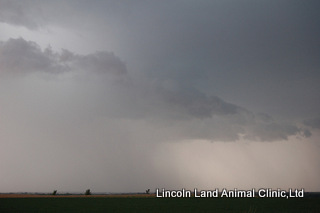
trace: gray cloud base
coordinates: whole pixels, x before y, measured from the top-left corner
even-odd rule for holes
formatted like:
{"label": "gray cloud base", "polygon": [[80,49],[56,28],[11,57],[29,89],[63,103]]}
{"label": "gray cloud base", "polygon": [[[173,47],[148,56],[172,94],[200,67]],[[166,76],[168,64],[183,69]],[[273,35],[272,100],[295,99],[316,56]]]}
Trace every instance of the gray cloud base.
{"label": "gray cloud base", "polygon": [[1,42],[0,56],[0,63],[1,73],[5,73],[9,74],[36,72],[36,71],[52,73],[59,73],[68,71],[85,69],[91,72],[104,73],[112,73],[117,75],[126,74],[126,66],[119,58],[112,53],[106,52],[97,52],[93,54],[85,55],[78,55],[64,49],[62,50],[61,54],[53,52],[51,48],[49,47],[42,51],[39,45],[31,41],[27,41],[22,38],[17,39],[10,39],[6,42]]}
{"label": "gray cloud base", "polygon": [[[88,108],[88,112],[81,111],[83,117],[90,115],[112,117],[124,119],[143,119],[157,130],[159,136],[162,130],[164,135],[169,135],[161,138],[182,139],[205,139],[215,141],[234,141],[243,137],[251,140],[264,141],[287,140],[289,136],[296,135],[310,136],[306,131],[293,124],[279,123],[275,121],[268,114],[256,114],[242,107],[227,102],[216,96],[208,96],[192,87],[182,87],[178,84],[174,85],[162,84],[149,84],[145,82],[136,82],[128,77],[126,66],[120,58],[109,52],[98,52],[86,55],[78,55],[65,49],[60,53],[53,52],[51,48],[47,48],[43,51],[36,43],[19,38],[0,43],[0,60],[1,74],[25,74],[37,72],[62,75],[69,72],[74,73],[79,76],[83,75],[83,79],[91,73],[97,75],[99,79],[91,79],[89,84],[96,84],[94,92],[88,97],[84,96],[78,105],[97,106]],[[84,86],[77,79],[73,79],[78,87]],[[108,94],[97,99],[91,97],[102,95],[105,91]],[[171,123],[170,129],[166,126]],[[123,79],[119,85],[119,79]],[[118,76],[115,81],[114,76]],[[90,104],[85,102],[95,102]]]}

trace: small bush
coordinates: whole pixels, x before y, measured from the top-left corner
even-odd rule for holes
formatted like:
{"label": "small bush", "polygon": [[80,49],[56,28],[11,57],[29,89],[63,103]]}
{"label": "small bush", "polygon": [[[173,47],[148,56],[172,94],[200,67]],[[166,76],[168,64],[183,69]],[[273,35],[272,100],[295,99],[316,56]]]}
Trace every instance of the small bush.
{"label": "small bush", "polygon": [[85,195],[91,195],[90,189],[87,189],[85,193]]}

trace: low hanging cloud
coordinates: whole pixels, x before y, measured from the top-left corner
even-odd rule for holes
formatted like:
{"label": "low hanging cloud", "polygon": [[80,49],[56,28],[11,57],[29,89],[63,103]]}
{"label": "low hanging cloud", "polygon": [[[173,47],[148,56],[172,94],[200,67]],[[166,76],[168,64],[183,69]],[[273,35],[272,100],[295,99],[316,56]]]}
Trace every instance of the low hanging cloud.
{"label": "low hanging cloud", "polygon": [[182,113],[188,119],[180,121],[180,127],[177,127],[182,134],[181,135],[195,139],[205,139],[215,141],[235,141],[242,138],[254,141],[269,141],[288,140],[288,136],[299,135],[305,137],[311,136],[309,129],[300,128],[294,124],[277,122],[270,115],[263,113],[254,113],[247,109],[225,101],[218,97],[205,95],[199,91],[192,89],[176,92],[178,91],[168,91],[164,88],[158,96],[163,98],[163,101],[167,104],[167,108],[174,110],[176,114]]}
{"label": "low hanging cloud", "polygon": [[[256,141],[268,141],[287,140],[289,136],[298,135],[308,137],[312,134],[306,129],[299,128],[294,124],[277,122],[270,115],[261,113],[257,114],[235,104],[227,102],[219,97],[207,95],[191,87],[182,87],[178,82],[169,83],[146,78],[137,82],[131,79],[118,84],[111,81],[115,78],[92,78],[93,92],[82,88],[86,86],[79,82],[75,84],[79,92],[72,94],[73,102],[68,102],[68,107],[59,111],[66,111],[63,115],[67,119],[71,116],[78,119],[87,119],[91,116],[98,118],[104,117],[107,122],[118,122],[136,137],[141,140],[168,141],[195,139],[202,139],[214,141],[235,141],[241,138]],[[125,78],[128,74],[125,63],[112,52],[98,52],[86,55],[80,55],[64,49],[60,52],[55,52],[49,47],[42,50],[38,44],[32,41],[27,41],[21,38],[0,42],[0,73],[4,75],[18,75],[32,73],[49,73],[55,75],[73,72],[81,74],[86,73],[85,77],[94,74],[98,76],[118,76]],[[56,97],[57,102],[66,101]],[[158,139],[153,139],[156,135]]]}
{"label": "low hanging cloud", "polygon": [[180,91],[167,91],[163,90],[163,93],[165,101],[173,105],[175,105],[185,109],[186,113],[187,113],[198,118],[203,118],[210,117],[214,114],[219,115],[226,115],[238,113],[245,110],[240,107],[235,105],[224,101],[220,98],[215,96],[211,96],[209,97],[194,89],[190,89],[186,92]]}
{"label": "low hanging cloud", "polygon": [[63,49],[61,53],[54,53],[50,47],[42,50],[38,44],[32,41],[27,41],[22,38],[10,39],[5,42],[0,42],[0,65],[1,73],[13,74],[22,73],[36,72],[59,73],[76,70],[91,70],[89,71],[103,74],[106,73],[111,73],[117,75],[121,75],[127,73],[125,64],[116,56],[110,52],[98,52],[87,55],[81,55],[75,54],[67,50]]}

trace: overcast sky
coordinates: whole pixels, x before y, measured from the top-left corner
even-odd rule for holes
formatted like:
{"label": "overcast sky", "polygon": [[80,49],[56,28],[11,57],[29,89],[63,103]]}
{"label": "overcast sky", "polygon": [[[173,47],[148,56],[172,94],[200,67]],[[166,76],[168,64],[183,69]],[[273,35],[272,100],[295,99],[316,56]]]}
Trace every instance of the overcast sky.
{"label": "overcast sky", "polygon": [[94,192],[143,192],[148,188],[185,189],[260,188],[304,188],[308,191],[320,191],[320,24],[320,1],[280,1],[218,0],[214,1],[168,0],[159,1],[134,0],[82,1],[0,0],[0,192],[49,192],[55,190],[67,192],[82,192],[89,188]]}

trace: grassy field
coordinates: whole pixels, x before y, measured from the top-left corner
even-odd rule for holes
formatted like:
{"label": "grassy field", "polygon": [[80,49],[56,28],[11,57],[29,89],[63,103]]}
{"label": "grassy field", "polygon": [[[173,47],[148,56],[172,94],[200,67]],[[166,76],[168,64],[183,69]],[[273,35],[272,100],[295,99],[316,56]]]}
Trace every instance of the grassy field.
{"label": "grassy field", "polygon": [[53,197],[49,197],[0,198],[0,212],[75,212],[140,212],[138,213],[147,212],[246,212],[250,213],[257,212],[257,213],[264,212],[294,212],[315,213],[320,212],[320,198],[293,198],[289,199],[273,198],[166,198],[144,197],[103,197],[99,196],[75,197],[61,197],[59,196]]}

